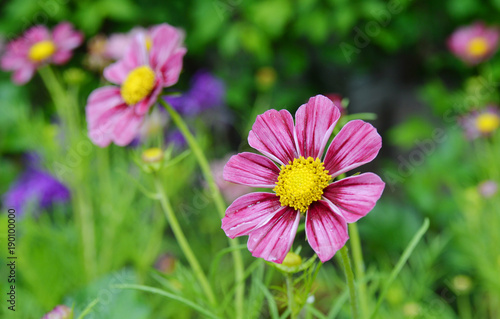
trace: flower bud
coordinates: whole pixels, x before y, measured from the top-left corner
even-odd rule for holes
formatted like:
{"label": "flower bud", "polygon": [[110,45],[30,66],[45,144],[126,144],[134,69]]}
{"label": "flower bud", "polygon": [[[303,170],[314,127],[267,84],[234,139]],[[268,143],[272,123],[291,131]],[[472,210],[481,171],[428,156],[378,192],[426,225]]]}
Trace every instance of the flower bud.
{"label": "flower bud", "polygon": [[298,267],[302,262],[302,258],[297,254],[293,252],[289,252],[286,256],[282,263],[282,265],[289,267]]}
{"label": "flower bud", "polygon": [[159,148],[151,148],[144,150],[141,157],[143,161],[144,162],[149,164],[153,163],[157,163],[161,161],[163,158],[163,151]]}
{"label": "flower bud", "polygon": [[255,79],[258,89],[265,91],[270,90],[274,85],[276,81],[277,75],[275,69],[271,67],[261,67],[261,68],[257,70]]}
{"label": "flower bud", "polygon": [[470,277],[463,275],[456,275],[452,280],[452,287],[458,295],[459,294],[465,294],[469,292],[471,290],[472,286],[472,281]]}

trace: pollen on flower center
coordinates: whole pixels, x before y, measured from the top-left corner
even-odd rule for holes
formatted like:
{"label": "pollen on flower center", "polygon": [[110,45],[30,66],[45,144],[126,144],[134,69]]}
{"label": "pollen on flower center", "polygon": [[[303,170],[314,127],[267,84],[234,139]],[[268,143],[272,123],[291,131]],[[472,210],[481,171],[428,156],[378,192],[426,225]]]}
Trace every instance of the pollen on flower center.
{"label": "pollen on flower center", "polygon": [[41,41],[36,43],[29,48],[28,56],[31,60],[35,62],[39,62],[48,58],[54,54],[56,50],[55,44],[52,41],[48,40],[44,40],[46,41]]}
{"label": "pollen on flower center", "polygon": [[123,83],[121,87],[121,94],[124,100],[128,105],[132,105],[138,103],[151,93],[154,87],[155,81],[155,75],[152,69],[148,66],[140,66],[131,71]]}
{"label": "pollen on flower center", "polygon": [[482,133],[490,133],[497,129],[500,125],[500,119],[498,115],[491,113],[484,113],[479,115],[476,119],[476,126],[478,130]]}
{"label": "pollen on flower center", "polygon": [[476,37],[469,42],[468,46],[468,50],[471,55],[476,56],[483,56],[488,50],[489,46],[487,41],[482,37]]}
{"label": "pollen on flower center", "polygon": [[287,165],[282,165],[277,184],[274,190],[279,199],[282,206],[289,206],[302,212],[306,211],[311,203],[320,199],[323,193],[324,188],[327,187],[331,178],[328,173],[324,168],[324,164],[317,158],[315,160],[311,157],[305,158],[301,156],[295,159]]}

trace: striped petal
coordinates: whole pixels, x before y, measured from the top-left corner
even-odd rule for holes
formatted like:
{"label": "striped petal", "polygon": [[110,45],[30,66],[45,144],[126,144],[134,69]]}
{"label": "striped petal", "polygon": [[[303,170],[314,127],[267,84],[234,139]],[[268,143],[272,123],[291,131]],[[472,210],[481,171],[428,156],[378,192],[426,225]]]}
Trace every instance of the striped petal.
{"label": "striped petal", "polygon": [[346,220],[341,216],[333,212],[331,208],[327,202],[320,200],[312,204],[307,212],[306,219],[306,233],[307,239],[310,245],[316,253],[321,261],[325,262],[331,259],[338,250],[343,247],[349,238],[347,228]]}
{"label": "striped petal", "polygon": [[327,151],[324,162],[326,168],[333,178],[341,174],[358,167],[371,161],[376,157],[382,145],[381,138],[376,129],[370,124],[360,120],[353,120],[346,124],[333,140]]}
{"label": "striped petal", "polygon": [[293,243],[296,233],[300,218],[300,213],[291,208],[286,206],[277,211],[267,223],[250,233],[247,245],[249,250],[254,257],[262,258],[268,261],[278,263],[282,263],[286,255],[289,251]]}
{"label": "striped petal", "polygon": [[295,117],[296,121],[295,131],[298,151],[300,155],[306,157],[321,158],[325,147],[337,122],[340,117],[340,111],[329,98],[318,94],[317,96],[310,98],[308,102],[300,107],[296,113]]}
{"label": "striped petal", "polygon": [[278,167],[269,159],[261,155],[247,152],[245,152],[232,156],[224,168],[223,176],[226,181],[249,186],[263,188],[274,188],[278,179],[279,173]]}
{"label": "striped petal", "polygon": [[372,173],[365,173],[360,175],[348,177],[331,184],[326,188],[325,188],[323,196],[335,206],[346,220],[349,224],[355,222],[372,210],[384,190],[385,184],[380,177]]}
{"label": "striped petal", "polygon": [[279,199],[275,194],[269,193],[251,193],[242,196],[237,199],[227,208],[225,216],[222,220],[222,228],[228,237],[233,238],[249,234],[249,233],[267,223],[281,207]]}
{"label": "striped petal", "polygon": [[272,109],[258,116],[249,134],[248,139],[249,145],[260,152],[279,163],[285,165],[290,161],[297,157],[296,154],[294,139],[294,128],[293,119],[290,113],[286,110],[277,111]]}

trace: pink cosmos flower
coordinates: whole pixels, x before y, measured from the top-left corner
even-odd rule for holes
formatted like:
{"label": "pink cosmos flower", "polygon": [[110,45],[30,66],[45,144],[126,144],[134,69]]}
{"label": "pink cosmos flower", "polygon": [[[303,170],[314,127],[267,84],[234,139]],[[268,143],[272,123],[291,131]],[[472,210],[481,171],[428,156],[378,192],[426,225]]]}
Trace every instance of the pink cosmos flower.
{"label": "pink cosmos flower", "polygon": [[31,79],[36,69],[42,65],[49,63],[58,64],[64,64],[71,58],[73,50],[81,44],[83,40],[83,33],[74,30],[72,24],[64,22],[57,25],[51,33],[45,26],[40,25],[30,28],[23,36],[12,41],[8,45],[6,51],[1,60],[1,69],[14,72],[12,78],[13,82],[17,84],[25,84]]}
{"label": "pink cosmos flower", "polygon": [[249,134],[248,144],[266,156],[246,152],[233,156],[225,166],[224,177],[227,181],[254,187],[273,189],[274,193],[260,192],[251,193],[238,198],[229,206],[222,221],[222,228],[230,239],[249,234],[248,247],[254,257],[260,257],[273,262],[281,263],[291,248],[301,216],[305,215],[305,231],[309,243],[322,262],[329,260],[348,240],[347,223],[355,222],[370,211],[382,194],[385,184],[377,175],[370,173],[352,176],[332,182],[338,176],[373,160],[381,147],[381,138],[373,126],[361,120],[349,121],[335,137],[323,155],[331,134],[340,116],[338,108],[325,96],[319,95],[312,98],[296,112],[295,125],[291,114],[285,110],[270,110],[258,116]]}
{"label": "pink cosmos flower", "polygon": [[470,65],[476,65],[490,58],[497,50],[500,33],[500,31],[497,27],[488,28],[481,22],[477,22],[473,24],[459,28],[449,37],[447,44],[451,52],[466,63]]}
{"label": "pink cosmos flower", "polygon": [[156,103],[157,99],[163,88],[174,85],[178,80],[182,67],[182,60],[187,50],[182,45],[183,38],[181,32],[168,24],[162,24],[152,28],[150,38],[139,33],[134,39],[123,58],[117,62],[107,67],[104,71],[104,77],[109,81],[120,86],[107,86],[94,90],[89,97],[86,108],[86,114],[90,138],[97,146],[106,147],[112,142],[121,146],[129,144],[139,133],[142,122],[150,107]]}
{"label": "pink cosmos flower", "polygon": [[481,137],[485,137],[489,136],[494,132],[500,127],[500,111],[497,106],[490,105],[485,108],[480,110],[474,110],[459,119],[459,123],[463,128],[465,135],[467,139],[472,140]]}

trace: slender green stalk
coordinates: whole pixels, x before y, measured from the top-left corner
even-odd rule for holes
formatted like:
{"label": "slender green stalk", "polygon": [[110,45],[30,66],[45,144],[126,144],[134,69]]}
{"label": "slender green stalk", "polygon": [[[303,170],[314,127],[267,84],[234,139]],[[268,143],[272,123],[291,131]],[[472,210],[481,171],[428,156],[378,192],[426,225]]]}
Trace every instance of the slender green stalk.
{"label": "slender green stalk", "polygon": [[[196,158],[206,181],[210,189],[211,195],[214,200],[220,218],[224,218],[226,206],[219,189],[216,184],[208,162],[201,148],[183,120],[179,114],[162,99],[159,100],[169,113],[174,122],[183,135]],[[244,274],[244,268],[243,261],[240,250],[235,249],[232,252],[235,273],[236,287],[235,297],[236,317],[238,319],[244,319],[244,293],[245,289]],[[228,239],[230,247],[237,247],[239,244],[237,239]]]}
{"label": "slender green stalk", "polygon": [[472,317],[471,307],[468,295],[460,294],[458,297],[457,303],[459,316],[460,319],[471,319]]}
{"label": "slender green stalk", "polygon": [[373,312],[370,318],[374,319],[392,283],[400,272],[410,256],[413,251],[429,227],[429,220],[430,219],[426,218],[423,224],[414,236],[406,248],[398,261],[396,265],[393,269],[389,277],[386,281],[382,291],[378,298],[377,303]]}
{"label": "slender green stalk", "polygon": [[358,285],[358,290],[360,306],[360,312],[361,318],[366,318],[368,314],[368,309],[367,290],[365,278],[365,267],[362,253],[362,249],[359,234],[356,222],[349,225],[350,242],[352,251],[354,267]]}
{"label": "slender green stalk", "polygon": [[347,283],[349,291],[351,306],[351,319],[359,319],[358,305],[355,286],[354,279],[354,275],[352,269],[347,247],[346,245],[340,249],[341,256],[344,268]]}
{"label": "slender green stalk", "polygon": [[182,230],[173,210],[159,178],[155,173],[154,179],[157,195],[168,222],[180,247],[189,263],[203,290],[210,303],[214,306],[216,303],[215,295],[200,265],[187,240]]}
{"label": "slender green stalk", "polygon": [[286,274],[287,297],[288,301],[288,308],[290,312],[291,316],[291,319],[295,319],[296,317],[296,315],[294,311],[294,292],[293,279],[291,274]]}
{"label": "slender green stalk", "polygon": [[[81,236],[83,251],[83,255],[87,280],[96,276],[96,267],[95,232],[93,212],[85,194],[83,178],[85,174],[82,171],[83,162],[74,170],[73,179],[70,179],[66,182],[71,186],[73,195],[73,204],[74,212],[80,225]],[[73,146],[77,143],[77,138],[79,130],[77,116],[71,111],[76,111],[76,104],[71,106],[71,99],[51,68],[48,65],[38,69],[39,74],[47,89],[56,108],[58,115],[67,131],[69,148],[73,150]],[[76,98],[75,96],[72,103],[76,103]]]}

